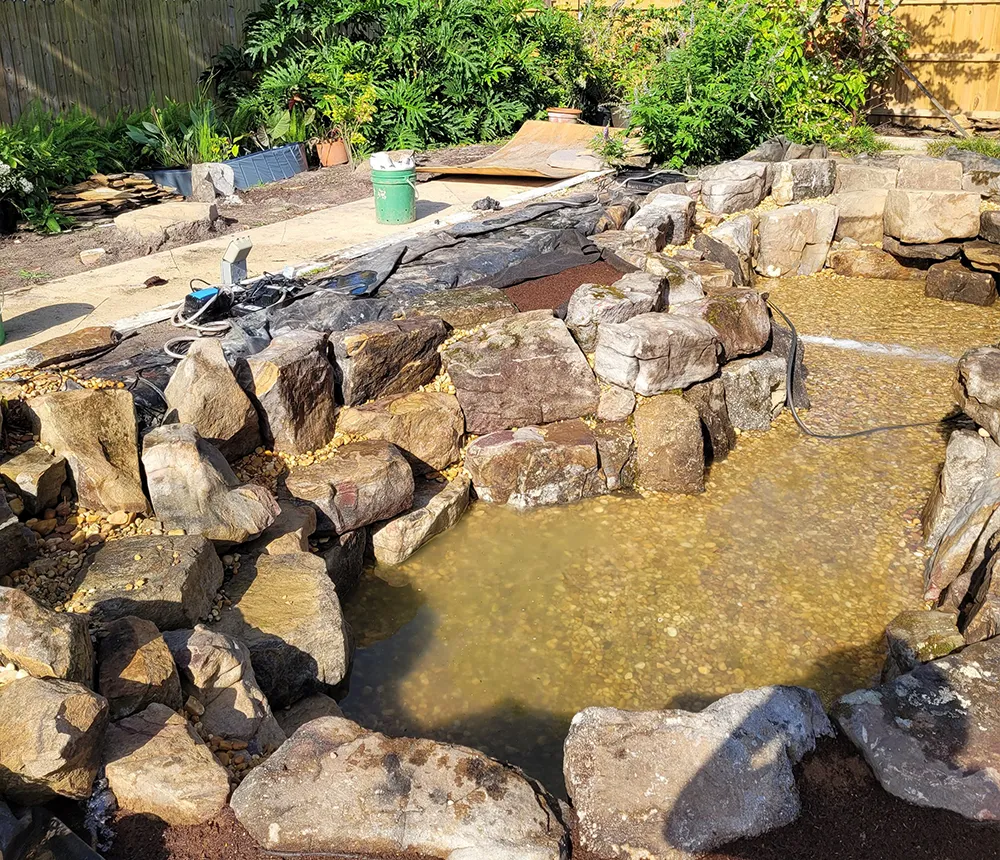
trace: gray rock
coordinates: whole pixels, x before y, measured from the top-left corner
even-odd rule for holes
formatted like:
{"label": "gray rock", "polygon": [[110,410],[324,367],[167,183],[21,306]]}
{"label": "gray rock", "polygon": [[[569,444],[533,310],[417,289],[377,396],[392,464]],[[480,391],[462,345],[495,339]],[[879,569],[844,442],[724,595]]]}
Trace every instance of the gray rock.
{"label": "gray rock", "polygon": [[414,484],[413,471],[397,447],[387,442],[379,441],[362,441],[348,444],[338,449],[325,460],[294,468],[286,479],[286,489],[293,497],[313,506],[317,513],[317,529],[342,534],[381,520],[389,519],[407,510],[412,502]]}
{"label": "gray rock", "polygon": [[182,705],[180,677],[170,651],[155,624],[140,618],[130,616],[109,622],[98,645],[99,670],[98,677],[98,691],[108,700],[111,720],[117,720],[143,710],[150,704],[159,703],[177,711]]}
{"label": "gray rock", "polygon": [[678,394],[664,394],[641,401],[634,417],[636,448],[637,485],[644,489],[661,492],[695,494],[704,492],[705,455],[701,419],[698,409]]}
{"label": "gray rock", "polygon": [[705,293],[701,277],[677,259],[659,255],[648,255],[645,261],[645,273],[662,279],[663,287],[659,306],[654,306],[654,310],[666,309],[672,306],[702,298]]}
{"label": "gray rock", "polygon": [[72,611],[90,612],[96,620],[110,621],[132,615],[153,622],[161,631],[189,627],[208,615],[224,576],[223,566],[211,542],[201,536],[151,536],[127,538],[108,543],[99,550],[77,580],[74,592],[67,605]]}
{"label": "gray rock", "polygon": [[1000,245],[984,241],[979,240],[965,243],[962,247],[962,255],[971,267],[978,270],[995,274],[1000,273]]}
{"label": "gray rock", "polygon": [[836,207],[826,204],[790,206],[762,214],[758,226],[760,243],[758,256],[755,262],[756,271],[767,277],[776,277],[792,274],[805,275],[814,274],[823,268],[835,233],[838,216]]}
{"label": "gray rock", "polygon": [[250,392],[259,413],[262,434],[276,449],[294,454],[303,453],[321,448],[333,437],[335,420],[334,407],[334,370],[327,357],[327,335],[301,329],[280,334],[263,350],[246,361],[250,376]]}
{"label": "gray rock", "polygon": [[715,290],[701,300],[672,307],[670,312],[703,320],[715,329],[722,347],[724,360],[731,360],[741,356],[755,354],[764,349],[771,336],[770,314],[762,295],[752,288],[730,288]]}
{"label": "gray rock", "polygon": [[951,191],[962,191],[963,167],[960,163],[945,159],[917,156],[904,156],[899,158],[897,188],[904,189]]}
{"label": "gray rock", "polygon": [[653,396],[673,389],[682,388],[710,377],[716,372],[721,348],[716,330],[704,320],[670,314],[649,313],[641,315],[621,324],[608,324],[600,327],[595,355],[595,371],[603,381],[629,389],[644,396]]}
{"label": "gray rock", "polygon": [[280,711],[275,715],[286,736],[290,738],[298,729],[314,720],[326,717],[344,718],[344,714],[335,700],[321,693],[317,693],[306,697],[292,705],[290,708]]}
{"label": "gray rock", "polygon": [[965,642],[956,625],[956,618],[952,613],[939,611],[913,610],[899,613],[886,628],[885,635],[887,650],[887,658],[882,670],[881,682],[885,684],[925,663],[947,655],[965,646]]}
{"label": "gray rock", "polygon": [[606,383],[601,389],[601,394],[596,414],[597,420],[614,422],[624,421],[633,413],[636,403],[636,395],[629,389]]}
{"label": "gray rock", "polygon": [[869,192],[897,188],[898,168],[883,168],[842,162],[837,165],[837,175],[834,190],[837,194],[848,192]]}
{"label": "gray rock", "polygon": [[755,227],[753,219],[746,215],[739,215],[715,227],[708,233],[703,233],[695,238],[695,248],[705,254],[706,259],[720,263],[733,271],[735,286],[747,286],[752,284],[754,231]]}
{"label": "gray rock", "polygon": [[958,243],[912,244],[904,244],[885,234],[882,238],[882,248],[896,257],[910,260],[938,262],[958,257],[962,249],[962,245]]}
{"label": "gray rock", "polygon": [[214,338],[201,338],[192,342],[186,356],[180,361],[164,391],[168,408],[174,414],[170,416],[177,423],[192,424],[201,436],[218,449],[228,460],[236,460],[250,453],[261,444],[258,416],[249,398],[238,383],[224,355],[221,342]]}
{"label": "gray rock", "polygon": [[839,215],[834,238],[840,240],[851,238],[864,244],[875,244],[882,240],[884,229],[884,212],[888,194],[888,190],[870,190],[845,192],[840,193],[830,199],[831,204],[836,205]]}
{"label": "gray rock", "polygon": [[733,288],[735,281],[735,276],[729,268],[721,264],[708,260],[691,260],[684,262],[684,266],[700,278],[702,288],[706,295],[712,295],[717,292]]}
{"label": "gray rock", "polygon": [[983,306],[990,306],[996,301],[997,293],[995,276],[988,272],[972,271],[956,259],[932,265],[927,273],[925,284],[925,296],[933,298],[968,303]]}
{"label": "gray rock", "polygon": [[229,779],[226,770],[217,762],[208,748],[185,719],[164,705],[153,704],[140,713],[122,720],[109,727],[105,745],[105,775],[121,809],[134,814],[151,815],[172,826],[191,826],[205,823],[216,817],[224,808],[229,794]]}
{"label": "gray rock", "polygon": [[374,554],[379,564],[388,565],[401,564],[429,540],[454,526],[462,516],[469,503],[470,482],[468,478],[460,476],[450,483],[423,482],[415,487],[412,509],[386,522],[373,526],[370,531]]}
{"label": "gray rock", "polygon": [[857,278],[886,280],[924,281],[928,275],[925,271],[911,266],[904,266],[891,254],[873,247],[833,250],[828,254],[827,265],[840,276]]}
{"label": "gray rock", "polygon": [[564,504],[603,493],[606,485],[600,472],[596,440],[590,428],[579,419],[542,426],[532,426],[485,435],[473,441],[466,453],[466,469],[470,475],[478,497],[489,504],[501,504],[522,509],[543,505]]}
{"label": "gray rock", "polygon": [[42,606],[25,593],[12,588],[0,587],[0,658],[11,662],[34,677],[64,679],[91,686],[93,682],[94,656],[86,616],[66,612],[54,612]]}
{"label": "gray rock", "polygon": [[30,405],[39,428],[40,441],[66,459],[80,505],[89,509],[113,513],[119,511],[147,513],[148,503],[143,492],[139,468],[138,433],[132,396],[128,391],[115,389],[80,389],[50,393],[33,399]]}
{"label": "gray rock", "polygon": [[67,465],[64,457],[56,457],[40,446],[36,445],[0,464],[0,474],[7,488],[18,495],[24,504],[24,513],[29,516],[40,516],[45,510],[58,504],[60,491],[67,478]]}
{"label": "gray rock", "polygon": [[636,478],[636,445],[631,429],[625,421],[598,422],[593,431],[597,446],[601,474],[608,492],[633,488]]}
{"label": "gray rock", "polygon": [[37,553],[38,543],[36,536],[30,529],[23,525],[12,511],[5,497],[0,492],[0,575],[5,575],[24,566]]}
{"label": "gray rock", "polygon": [[[806,388],[805,380],[808,376],[808,370],[805,364],[805,345],[799,340],[796,349],[792,398],[797,409],[808,409],[811,405]],[[771,339],[770,352],[778,356],[785,362],[787,379],[787,364],[792,351],[791,332],[788,328],[776,322],[772,316],[771,327]]]}
{"label": "gray rock", "polygon": [[[269,851],[371,855],[376,854],[416,854],[449,860],[565,860],[569,851],[568,837],[552,800],[517,770],[471,749],[427,740],[395,739],[366,730],[347,720],[327,716],[302,727],[273,757],[253,770],[234,793],[231,803],[237,817],[257,842]],[[399,809],[408,809],[405,828],[399,825]]]}
{"label": "gray rock", "polygon": [[960,163],[964,172],[969,173],[995,173],[1000,174],[1000,159],[989,157],[972,151],[959,149],[958,147],[952,146],[946,149],[942,157]]}
{"label": "gray rock", "polygon": [[704,440],[706,444],[706,459],[710,462],[724,460],[735,447],[737,439],[734,428],[730,419],[725,397],[725,387],[721,378],[715,378],[693,385],[682,393],[683,398],[697,409],[702,424]]}
{"label": "gray rock", "polygon": [[[1,816],[13,825],[12,833],[16,833],[16,842],[13,846],[4,844],[4,827],[0,824],[0,850],[6,860],[103,860],[100,856],[62,822],[42,807],[34,807],[23,812],[16,818],[7,810]],[[0,809],[6,808],[0,803]]]}
{"label": "gray rock", "polygon": [[311,554],[299,553],[279,556],[260,556],[249,570],[245,570],[226,587],[233,605],[223,608],[216,629],[231,636],[248,647],[256,681],[274,709],[284,707],[312,692],[336,686],[346,677],[353,650],[353,635],[343,615],[335,588],[328,575],[323,559]]}
{"label": "gray rock", "polygon": [[361,406],[344,408],[337,414],[338,430],[343,433],[361,436],[369,440],[380,440],[391,443],[401,451],[417,475],[443,470],[458,461],[461,443],[465,427],[463,414],[456,396],[446,393],[429,391],[389,396]]}
{"label": "gray rock", "polygon": [[315,509],[305,504],[296,504],[290,501],[279,502],[280,512],[277,518],[247,548],[250,553],[263,553],[279,555],[297,552],[306,552],[310,551],[309,538],[316,532],[317,518]]}
{"label": "gray rock", "polygon": [[440,369],[441,361],[437,348],[447,337],[447,328],[440,318],[420,317],[406,320],[370,322],[331,335],[337,381],[344,403],[350,407],[380,397],[411,392],[434,379]]}
{"label": "gray rock", "polygon": [[986,241],[994,243],[1000,243],[1000,211],[986,211],[981,213],[979,237]]}
{"label": "gray rock", "polygon": [[947,809],[975,820],[995,820],[1000,817],[1000,707],[1000,641],[994,640],[969,646],[962,651],[922,665],[876,690],[859,690],[841,698],[832,712],[843,731],[862,752],[884,789],[894,795],[919,806]]}
{"label": "gray rock", "polygon": [[734,427],[740,430],[768,430],[772,421],[781,411],[786,401],[786,360],[767,351],[761,355],[732,362],[722,367],[722,376],[729,415]]}
{"label": "gray rock", "polygon": [[599,388],[586,359],[564,323],[546,310],[526,312],[494,323],[444,348],[443,358],[465,416],[467,432],[483,434],[518,426],[545,423],[593,414],[599,400]]}
{"label": "gray rock", "polygon": [[990,346],[968,350],[959,361],[952,392],[956,403],[974,421],[987,430],[995,442],[1000,441],[1000,349]]}
{"label": "gray rock", "polygon": [[826,197],[833,192],[836,176],[836,163],[830,159],[800,159],[775,163],[771,193],[775,202],[782,206],[808,199]]}
{"label": "gray rock", "polygon": [[263,754],[278,748],[285,739],[285,734],[272,713],[267,699],[257,683],[248,649],[235,638],[199,624],[192,630],[171,631],[163,636],[179,670],[186,699],[192,696],[205,708],[199,719],[207,732],[218,738],[245,742],[251,754]]}
{"label": "gray rock", "polygon": [[90,796],[92,784],[99,768],[102,741],[108,722],[108,704],[106,700],[80,684],[64,680],[34,678],[27,676],[15,680],[4,687],[0,699],[0,792],[9,801],[24,805],[45,802],[60,796],[83,800]]}
{"label": "gray rock", "polygon": [[596,346],[598,326],[605,323],[620,323],[639,315],[654,310],[654,296],[641,292],[634,292],[617,284],[609,286],[594,284],[583,284],[575,291],[569,300],[565,322],[582,350],[591,353]]}
{"label": "gray rock", "polygon": [[705,169],[699,173],[702,183],[702,202],[712,214],[720,214],[731,213],[754,208],[761,202],[770,190],[771,182],[771,164],[747,160],[726,163]]}
{"label": "gray rock", "polygon": [[661,193],[652,196],[626,224],[624,228],[625,232],[641,232],[652,230],[663,234],[663,245],[683,245],[689,240],[694,223],[695,201],[687,195]]}
{"label": "gray rock", "polygon": [[[652,310],[661,310],[665,308],[668,301],[671,281],[671,269],[664,274],[656,274],[645,270],[628,273],[618,280],[612,286],[626,292],[643,294],[649,296],[653,303]],[[660,255],[650,255],[650,258],[663,259]]]}
{"label": "gray rock", "polygon": [[980,199],[978,194],[959,191],[928,191],[892,189],[887,197],[884,222],[885,233],[905,243],[916,244],[920,243],[929,244],[945,242],[949,240],[974,238],[980,231]]}
{"label": "gray rock", "polygon": [[364,527],[330,538],[321,544],[320,553],[325,562],[327,573],[334,585],[339,597],[343,599],[353,591],[362,575],[368,535],[368,529]]}
{"label": "gray rock", "polygon": [[240,484],[229,464],[219,451],[200,437],[194,426],[187,424],[164,425],[149,432],[144,439],[142,459],[155,515],[169,529],[182,529],[189,534],[197,534],[222,543],[241,543],[259,534],[275,521],[281,509],[267,488],[251,484]]}
{"label": "gray rock", "polygon": [[575,715],[565,745],[564,770],[567,788],[579,819],[578,838],[583,849],[598,857],[645,857],[660,860],[688,860],[736,838],[754,836],[795,821],[801,808],[792,767],[814,748],[817,738],[834,734],[818,697],[813,691],[792,687],[767,687],[726,696],[697,714],[679,710],[635,712],[592,707]]}
{"label": "gray rock", "polygon": [[947,527],[975,490],[983,481],[1000,473],[1000,447],[992,439],[981,436],[978,432],[960,429],[953,432],[949,439],[941,472],[922,513],[923,534],[928,545],[933,546],[937,544]]}
{"label": "gray rock", "polygon": [[504,290],[487,286],[435,291],[406,299],[399,316],[404,319],[419,317],[434,317],[442,319],[446,325],[458,330],[465,330],[514,315],[518,312],[516,306],[508,297]]}
{"label": "gray rock", "polygon": [[744,155],[739,160],[746,160],[764,162],[780,162],[786,158],[790,143],[782,134],[764,141]]}

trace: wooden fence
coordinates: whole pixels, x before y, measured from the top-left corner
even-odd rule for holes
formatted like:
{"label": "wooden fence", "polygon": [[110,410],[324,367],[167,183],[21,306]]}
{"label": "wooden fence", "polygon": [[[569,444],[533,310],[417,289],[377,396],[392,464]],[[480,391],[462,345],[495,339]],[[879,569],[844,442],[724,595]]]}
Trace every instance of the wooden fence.
{"label": "wooden fence", "polygon": [[199,77],[221,46],[238,42],[246,15],[260,7],[261,0],[0,0],[0,60],[4,69],[0,85],[0,121],[10,122],[35,100],[55,110],[75,105],[104,118],[122,109],[144,107],[154,98],[190,99],[197,93]]}

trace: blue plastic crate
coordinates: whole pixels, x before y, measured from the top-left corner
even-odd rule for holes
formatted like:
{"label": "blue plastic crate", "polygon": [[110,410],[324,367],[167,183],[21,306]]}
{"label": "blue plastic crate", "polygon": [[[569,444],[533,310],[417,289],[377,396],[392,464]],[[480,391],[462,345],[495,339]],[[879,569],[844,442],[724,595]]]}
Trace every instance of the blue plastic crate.
{"label": "blue plastic crate", "polygon": [[236,188],[244,191],[257,186],[289,178],[308,169],[304,144],[289,144],[266,151],[248,154],[225,162],[233,168]]}
{"label": "blue plastic crate", "polygon": [[190,168],[180,168],[176,169],[159,169],[142,171],[142,173],[158,185],[168,188],[172,188],[185,197],[189,197],[192,192],[192,174]]}

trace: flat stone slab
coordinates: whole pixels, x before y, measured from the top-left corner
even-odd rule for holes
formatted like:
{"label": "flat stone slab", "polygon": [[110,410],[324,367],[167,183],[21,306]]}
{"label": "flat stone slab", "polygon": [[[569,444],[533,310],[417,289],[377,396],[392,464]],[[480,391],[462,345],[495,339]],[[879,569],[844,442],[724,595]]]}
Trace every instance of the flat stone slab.
{"label": "flat stone slab", "polygon": [[399,316],[404,319],[419,317],[436,317],[441,319],[450,327],[457,330],[464,330],[518,314],[517,307],[507,296],[504,290],[493,287],[468,287],[459,289],[435,291],[406,299]]}
{"label": "flat stone slab", "polygon": [[898,179],[898,168],[883,168],[842,162],[837,164],[837,175],[834,190],[837,194],[845,192],[865,192],[877,190],[888,190],[896,187]]}
{"label": "flat stone slab", "polygon": [[55,337],[28,348],[24,364],[29,367],[42,368],[74,361],[102,353],[115,347],[122,340],[122,335],[110,326],[85,327],[73,332]]}
{"label": "flat stone slab", "polygon": [[928,261],[939,262],[958,257],[962,252],[962,243],[905,244],[888,235],[883,235],[882,240],[883,249],[897,257],[922,261]]}
{"label": "flat stone slab", "polygon": [[470,480],[460,475],[456,480],[450,483],[423,482],[415,489],[412,509],[383,524],[372,526],[371,535],[374,554],[379,564],[392,565],[401,564],[429,540],[454,526],[464,513],[469,503]]}
{"label": "flat stone slab", "polygon": [[903,265],[891,253],[875,248],[866,247],[857,249],[832,250],[828,256],[828,264],[836,274],[846,277],[852,277],[887,280],[922,281],[926,279],[926,272],[920,269]]}
{"label": "flat stone slab", "polygon": [[832,713],[843,731],[861,751],[884,789],[894,795],[919,806],[947,809],[974,820],[1000,820],[1000,641],[993,640],[969,646],[960,652],[922,665],[879,689],[855,691],[839,699]]}
{"label": "flat stone slab", "polygon": [[965,243],[962,247],[962,253],[965,258],[974,269],[992,273],[1000,273],[1000,244],[978,240]]}
{"label": "flat stone slab", "polygon": [[122,233],[136,233],[145,238],[157,238],[170,229],[200,223],[211,224],[219,218],[218,211],[214,203],[204,203],[185,201],[169,201],[140,209],[126,212],[115,217],[114,224]]}

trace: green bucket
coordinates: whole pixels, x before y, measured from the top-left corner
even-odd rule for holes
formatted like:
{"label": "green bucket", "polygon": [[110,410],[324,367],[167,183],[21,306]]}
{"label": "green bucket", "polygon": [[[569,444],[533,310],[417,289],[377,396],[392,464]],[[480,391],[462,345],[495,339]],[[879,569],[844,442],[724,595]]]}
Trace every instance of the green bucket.
{"label": "green bucket", "polygon": [[400,170],[372,170],[372,184],[373,182],[377,222],[381,224],[394,225],[411,223],[416,220],[416,203],[415,168]]}

